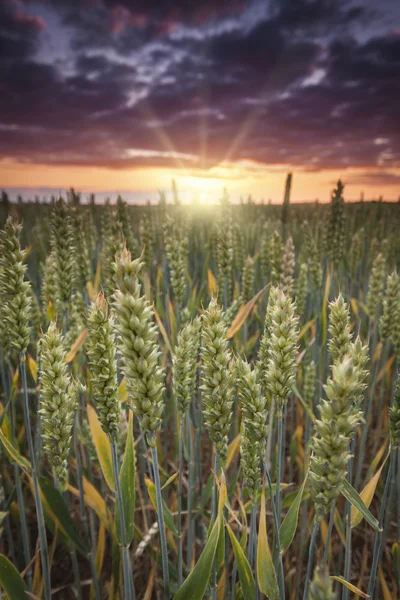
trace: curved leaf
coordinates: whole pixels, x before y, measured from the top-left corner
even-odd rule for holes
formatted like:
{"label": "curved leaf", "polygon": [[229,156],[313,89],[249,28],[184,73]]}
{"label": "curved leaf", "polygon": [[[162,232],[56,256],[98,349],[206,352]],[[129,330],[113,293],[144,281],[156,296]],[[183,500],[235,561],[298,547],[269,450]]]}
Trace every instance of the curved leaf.
{"label": "curved leaf", "polygon": [[[174,536],[178,537],[178,532],[176,528],[172,514],[163,500],[163,509],[165,524],[167,528],[172,532]],[[156,493],[156,489],[154,484],[149,478],[145,477],[145,483],[147,487],[150,499],[155,510],[157,511]]]}
{"label": "curved leaf", "polygon": [[279,529],[280,548],[282,555],[288,549],[294,537],[296,531],[298,520],[300,506],[304,490],[308,475],[307,473],[302,485],[301,485],[293,503]]}
{"label": "curved leaf", "polygon": [[209,581],[218,543],[221,527],[221,517],[218,517],[214,525],[204,548],[192,571],[174,596],[174,600],[202,600],[206,590]]}
{"label": "curved leaf", "polygon": [[[125,524],[125,534],[127,547],[129,547],[134,535],[135,498],[135,455],[133,435],[133,415],[130,411],[129,418],[128,429],[124,456],[119,475],[124,510]],[[120,526],[120,513],[118,500],[116,503],[116,529],[118,542],[121,544]]]}
{"label": "curved leaf", "polygon": [[356,490],[352,487],[350,483],[345,479],[343,483],[342,493],[351,504],[361,513],[363,518],[372,526],[375,531],[381,531],[378,520],[373,516]]}
{"label": "curved leaf", "polygon": [[10,457],[26,472],[30,473],[32,469],[31,465],[26,458],[24,458],[5,436],[2,430],[0,428],[0,440],[4,447],[6,452],[6,456]]}
{"label": "curved leaf", "polygon": [[257,554],[257,563],[256,567],[258,584],[260,591],[271,599],[275,599],[279,597],[279,592],[276,574],[268,541],[266,527],[266,515],[265,492],[264,487],[262,491],[261,502],[260,517],[258,537]]}
{"label": "curved leaf", "polygon": [[54,487],[52,483],[43,477],[39,477],[39,483],[40,489],[51,511],[58,521],[60,526],[71,542],[81,554],[86,555],[89,553],[89,549],[82,539],[71,517],[67,506],[61,493]]}
{"label": "curved leaf", "polygon": [[265,286],[250,300],[246,304],[240,308],[231,325],[227,332],[226,337],[230,339],[239,331],[246,320],[250,314],[254,306],[259,298],[266,290],[267,286]]}
{"label": "curved leaf", "polygon": [[252,571],[242,548],[228,523],[225,524],[229,535],[232,546],[239,575],[244,600],[253,600],[256,594],[255,583]]}
{"label": "curved leaf", "polygon": [[343,585],[352,592],[362,598],[369,598],[368,594],[362,591],[354,585],[348,582],[341,576],[331,576],[331,579],[335,580]]}
{"label": "curved leaf", "polygon": [[208,291],[210,297],[214,297],[216,296],[218,291],[218,287],[216,279],[211,269],[207,270]]}
{"label": "curved leaf", "polygon": [[71,363],[74,359],[77,353],[83,345],[86,339],[88,334],[88,330],[84,328],[78,336],[74,343],[72,344],[70,349],[65,358],[65,362],[67,363]]}
{"label": "curved leaf", "polygon": [[11,562],[4,555],[0,555],[0,583],[9,598],[15,600],[27,600],[27,588],[21,575]]}
{"label": "curved leaf", "polygon": [[[362,491],[360,496],[364,503],[368,509],[371,503],[381,474],[384,466],[390,454],[389,453],[379,469],[366,485]],[[363,517],[361,513],[356,507],[352,506],[351,509],[351,527],[354,528],[362,521]]]}
{"label": "curved leaf", "polygon": [[[90,483],[83,475],[82,480],[84,495],[85,504],[93,509],[100,521],[108,531],[111,529],[111,522],[105,501],[92,483]],[[79,498],[79,490],[68,484],[67,490],[75,496]]]}
{"label": "curved leaf", "polygon": [[95,409],[91,405],[87,404],[87,411],[88,419],[93,440],[101,468],[103,474],[107,484],[111,491],[115,492],[114,474],[113,473],[112,463],[111,446],[109,438],[102,428]]}
{"label": "curved leaf", "polygon": [[27,354],[27,366],[30,373],[35,383],[37,382],[38,367],[37,363],[33,357],[28,353]]}

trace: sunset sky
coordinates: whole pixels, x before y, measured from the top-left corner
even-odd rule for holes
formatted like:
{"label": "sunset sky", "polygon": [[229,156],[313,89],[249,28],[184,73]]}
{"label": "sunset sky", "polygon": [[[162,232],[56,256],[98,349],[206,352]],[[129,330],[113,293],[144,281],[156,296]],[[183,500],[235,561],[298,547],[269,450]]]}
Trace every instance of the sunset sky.
{"label": "sunset sky", "polygon": [[381,196],[395,201],[400,195],[400,4],[399,0],[109,0],[0,0],[0,188],[27,196],[56,194],[69,186],[103,195],[121,192],[130,200],[155,199],[174,177],[185,201],[196,195],[204,202],[213,202],[226,186],[233,199],[250,194],[257,200],[281,202],[286,172],[293,171],[293,201],[327,200],[338,176],[346,182],[345,199],[357,200],[363,190],[366,199]]}

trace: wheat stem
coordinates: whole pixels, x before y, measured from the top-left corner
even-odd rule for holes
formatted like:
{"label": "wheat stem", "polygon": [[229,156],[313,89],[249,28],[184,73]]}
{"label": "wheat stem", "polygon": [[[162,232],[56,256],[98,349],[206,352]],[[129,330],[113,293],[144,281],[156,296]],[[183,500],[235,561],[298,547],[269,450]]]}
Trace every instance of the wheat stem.
{"label": "wheat stem", "polygon": [[39,474],[38,465],[36,459],[32,436],[29,408],[28,388],[27,384],[26,365],[26,353],[21,351],[19,363],[23,389],[23,399],[25,426],[32,469],[32,476],[37,519],[40,544],[40,552],[43,575],[44,583],[44,594],[45,600],[51,600],[51,591],[50,572],[48,548],[43,510],[39,486]]}
{"label": "wheat stem", "polygon": [[169,588],[169,578],[168,555],[164,521],[163,506],[160,481],[157,448],[153,445],[151,449],[153,468],[154,481],[156,489],[156,499],[158,518],[159,526],[162,561],[164,588],[164,599],[168,600],[170,595]]}

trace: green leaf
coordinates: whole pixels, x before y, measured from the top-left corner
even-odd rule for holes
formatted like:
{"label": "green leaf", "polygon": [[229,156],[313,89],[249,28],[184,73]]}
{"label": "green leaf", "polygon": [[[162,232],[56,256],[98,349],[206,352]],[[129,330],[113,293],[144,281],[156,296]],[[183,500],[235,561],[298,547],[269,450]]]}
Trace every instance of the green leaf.
{"label": "green leaf", "polygon": [[265,492],[263,487],[261,501],[260,517],[258,537],[257,554],[257,563],[256,567],[258,584],[260,591],[271,599],[275,599],[279,597],[279,592],[276,574],[268,541],[266,527],[266,513]]}
{"label": "green leaf", "polygon": [[174,600],[202,600],[206,590],[210,577],[218,543],[221,527],[221,517],[218,517],[202,552],[192,571],[174,596]]}
{"label": "green leaf", "polygon": [[342,493],[345,497],[362,515],[368,523],[372,526],[375,531],[381,531],[378,520],[374,517],[367,507],[358,493],[351,485],[347,480],[344,480],[342,489]]}
{"label": "green leaf", "polygon": [[[163,499],[163,509],[165,524],[168,529],[172,532],[174,536],[178,537],[178,532],[175,525],[173,517]],[[149,479],[145,476],[145,483],[147,487],[150,499],[154,508],[157,512],[156,489],[154,483]]]}
{"label": "green leaf", "polygon": [[[133,415],[130,411],[129,416],[128,431],[127,435],[125,451],[123,460],[119,475],[125,519],[125,534],[127,547],[129,547],[134,535],[135,498],[135,455],[133,435]],[[116,506],[116,515],[115,513],[116,523],[117,538],[120,545],[122,542],[120,532],[120,513],[118,500]]]}
{"label": "green leaf", "polygon": [[0,583],[9,598],[13,600],[27,600],[27,588],[21,575],[11,562],[4,555],[0,555]]}
{"label": "green leaf", "polygon": [[346,581],[343,577],[339,576],[331,576],[331,579],[335,580],[343,585],[352,592],[362,598],[370,598],[370,596],[358,588],[354,585]]}
{"label": "green leaf", "polygon": [[280,549],[282,554],[287,551],[294,537],[296,531],[298,520],[300,506],[304,490],[308,475],[307,473],[302,485],[300,487],[295,499],[279,529]]}
{"label": "green leaf", "polygon": [[58,521],[63,531],[67,536],[71,542],[81,554],[85,556],[89,553],[89,549],[82,539],[70,516],[68,508],[61,493],[54,487],[52,483],[43,477],[39,477],[39,483],[40,489],[50,510]]}
{"label": "green leaf", "polygon": [[7,456],[11,456],[14,461],[26,472],[30,473],[32,469],[31,465],[28,460],[23,457],[18,451],[9,441],[5,436],[2,430],[0,428],[0,439],[5,449]]}
{"label": "green leaf", "polygon": [[111,588],[112,594],[109,595],[114,599],[119,598],[118,593],[120,581],[121,561],[121,550],[116,539],[116,535],[112,535],[111,561],[112,575],[111,584]]}
{"label": "green leaf", "polygon": [[95,409],[91,405],[87,404],[87,414],[92,437],[103,475],[107,484],[111,491],[115,492],[115,484],[112,463],[111,446],[109,438],[102,428]]}
{"label": "green leaf", "polygon": [[200,507],[205,507],[209,501],[211,497],[214,483],[214,475],[210,474],[207,481],[206,485],[203,488],[201,497],[200,502]]}
{"label": "green leaf", "polygon": [[255,598],[256,594],[255,584],[253,574],[247,559],[241,546],[228,523],[225,524],[230,538],[238,570],[244,600],[252,600]]}
{"label": "green leaf", "polygon": [[222,518],[221,521],[221,529],[218,543],[216,553],[216,563],[217,573],[219,573],[220,569],[224,564],[225,554],[225,535],[223,523]]}

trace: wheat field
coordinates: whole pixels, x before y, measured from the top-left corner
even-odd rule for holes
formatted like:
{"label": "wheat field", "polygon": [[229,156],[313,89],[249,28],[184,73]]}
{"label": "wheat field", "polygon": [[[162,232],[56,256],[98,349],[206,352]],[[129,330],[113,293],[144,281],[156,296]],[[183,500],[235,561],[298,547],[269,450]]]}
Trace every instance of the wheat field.
{"label": "wheat field", "polygon": [[234,205],[225,193],[217,206],[181,205],[178,192],[172,205],[161,195],[157,205],[134,206],[119,198],[116,204],[84,203],[75,191],[47,203],[10,203],[4,192],[0,204],[0,457],[0,586],[5,598],[90,598],[211,600],[397,598],[400,590],[400,380],[398,376],[400,345],[400,203],[345,203],[343,185],[339,180],[329,203],[261,205],[250,202]]}

